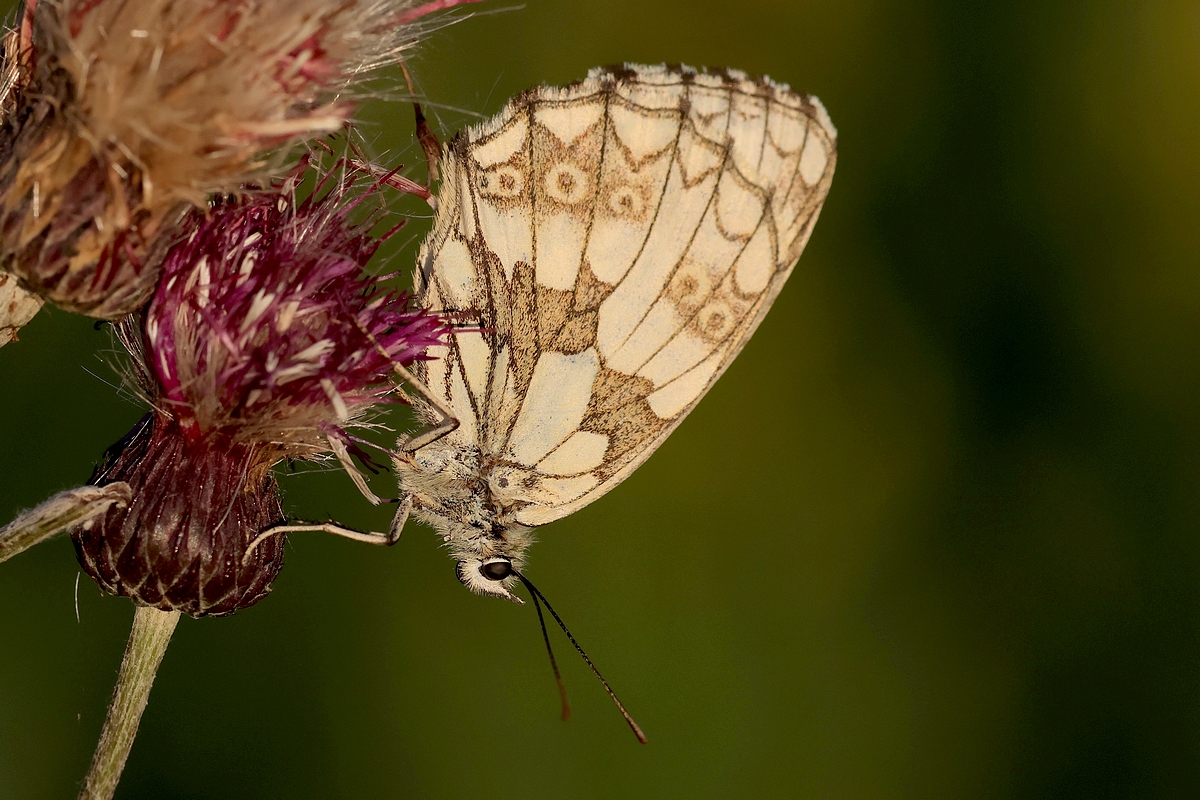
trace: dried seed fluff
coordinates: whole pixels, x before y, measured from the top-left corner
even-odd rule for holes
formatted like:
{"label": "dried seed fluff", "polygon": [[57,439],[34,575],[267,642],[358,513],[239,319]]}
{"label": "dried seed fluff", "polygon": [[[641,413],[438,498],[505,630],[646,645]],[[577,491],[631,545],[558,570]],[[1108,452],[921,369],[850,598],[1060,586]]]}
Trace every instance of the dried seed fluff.
{"label": "dried seed fluff", "polygon": [[394,61],[429,26],[422,15],[458,2],[419,4],[410,0],[85,0],[29,0],[20,30],[6,40],[0,74],[5,80],[4,106],[13,108],[0,123],[0,268],[18,275],[24,287],[69,310],[111,320],[140,307],[154,290],[160,260],[172,242],[159,238],[189,206],[202,207],[211,194],[237,190],[249,180],[278,174],[292,145],[343,127],[352,112],[357,91],[378,66]]}

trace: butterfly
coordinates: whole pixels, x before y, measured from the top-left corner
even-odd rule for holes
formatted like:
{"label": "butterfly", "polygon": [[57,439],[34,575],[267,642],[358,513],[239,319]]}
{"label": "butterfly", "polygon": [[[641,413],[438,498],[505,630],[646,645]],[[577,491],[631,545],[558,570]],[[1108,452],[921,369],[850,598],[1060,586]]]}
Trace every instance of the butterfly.
{"label": "butterfly", "polygon": [[762,320],[804,249],[829,189],[836,161],[836,131],[819,99],[731,70],[704,73],[687,66],[629,66],[595,69],[573,86],[534,88],[514,98],[495,118],[458,134],[442,151],[443,174],[433,229],[421,248],[414,284],[427,308],[474,324],[453,334],[413,369],[427,432],[402,441],[393,459],[402,499],[392,531],[399,532],[409,514],[438,531],[457,563],[457,578],[475,593],[521,602],[512,591],[538,527],[564,517],[612,490],[655,451],[727,368]]}

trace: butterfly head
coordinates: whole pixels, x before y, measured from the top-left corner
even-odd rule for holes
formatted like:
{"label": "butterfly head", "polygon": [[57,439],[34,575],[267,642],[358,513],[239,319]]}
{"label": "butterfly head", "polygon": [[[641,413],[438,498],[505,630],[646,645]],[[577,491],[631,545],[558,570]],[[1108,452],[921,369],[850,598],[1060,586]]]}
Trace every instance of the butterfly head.
{"label": "butterfly head", "polygon": [[517,571],[524,568],[524,552],[532,541],[532,531],[522,526],[504,527],[496,526],[492,535],[474,537],[456,542],[451,540],[452,555],[456,558],[456,577],[475,594],[502,598],[520,604],[524,602],[511,591],[519,581]]}
{"label": "butterfly head", "polygon": [[477,594],[499,597],[521,604],[522,600],[510,591],[517,581],[512,561],[504,556],[493,556],[485,559],[471,558],[458,561],[456,565],[456,573],[459,581]]}

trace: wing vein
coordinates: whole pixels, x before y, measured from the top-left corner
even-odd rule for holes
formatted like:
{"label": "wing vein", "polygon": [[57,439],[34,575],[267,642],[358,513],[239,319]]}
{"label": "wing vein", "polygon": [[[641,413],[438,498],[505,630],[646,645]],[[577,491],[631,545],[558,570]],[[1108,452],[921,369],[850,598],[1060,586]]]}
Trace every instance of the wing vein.
{"label": "wing vein", "polygon": [[[529,172],[528,190],[530,197],[530,263],[527,267],[532,270],[533,280],[530,300],[533,310],[535,351],[541,349],[537,345],[537,293],[536,286],[537,264],[537,239],[538,235],[533,125],[535,100],[532,96],[525,106],[527,134],[524,146]],[[527,399],[528,385],[521,387],[522,392],[516,408],[511,414],[503,431],[497,431],[495,440],[489,442],[489,452],[498,455],[508,446],[514,428]],[[517,269],[519,264],[513,264],[513,279],[509,282],[505,292],[511,331],[515,332],[517,305],[515,301],[518,279]],[[518,355],[513,336],[510,332],[508,368],[510,372]],[[492,356],[494,361],[498,349],[493,349]]]}
{"label": "wing vein", "polygon": [[[666,291],[695,240],[718,192],[720,184],[720,179],[724,172],[730,156],[732,145],[728,138],[729,125],[732,113],[732,92],[731,90],[726,117],[726,141],[720,165],[717,171],[717,177],[713,184],[713,188],[699,219],[677,261],[664,280],[653,300],[624,339],[612,350],[616,352],[622,347],[635,335],[639,328]],[[679,131],[676,136],[675,148],[672,157],[673,161],[678,156],[678,145],[685,121],[690,125],[690,120],[681,117]],[[670,170],[668,170],[667,186],[670,182]],[[663,193],[664,199],[666,194],[666,184]],[[644,360],[639,368],[645,364]]]}

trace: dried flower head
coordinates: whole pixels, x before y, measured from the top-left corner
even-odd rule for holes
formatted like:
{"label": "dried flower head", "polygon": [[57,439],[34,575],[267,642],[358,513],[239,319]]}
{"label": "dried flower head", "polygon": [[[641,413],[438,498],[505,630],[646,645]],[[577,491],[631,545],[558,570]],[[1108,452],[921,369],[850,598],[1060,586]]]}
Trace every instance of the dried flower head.
{"label": "dried flower head", "polygon": [[262,598],[281,566],[284,534],[271,535],[250,548],[259,533],[284,522],[271,467],[285,458],[322,458],[333,452],[344,459],[353,442],[348,430],[380,403],[397,398],[391,380],[394,363],[410,364],[441,338],[444,322],[417,308],[406,295],[385,290],[361,269],[387,235],[375,235],[379,214],[355,221],[361,200],[376,194],[341,183],[295,204],[289,182],[280,191],[220,200],[206,214],[193,210],[183,224],[189,233],[164,257],[162,281],[143,316],[144,323],[122,322],[122,338],[133,355],[138,384],[154,409],[132,432],[110,450],[90,481],[97,486],[124,480],[134,489],[132,502],[73,532],[82,566],[106,589],[146,605],[198,615],[230,613]]}
{"label": "dried flower head", "polygon": [[0,268],[17,274],[26,288],[69,310],[111,320],[140,307],[153,292],[159,262],[172,242],[158,237],[189,205],[202,206],[211,193],[232,191],[279,168],[292,144],[342,128],[351,113],[355,90],[376,66],[392,61],[415,40],[423,14],[468,0],[420,4],[407,0],[43,0],[28,0],[21,29],[8,36],[0,73],[10,91],[1,99],[13,107],[0,126]]}

